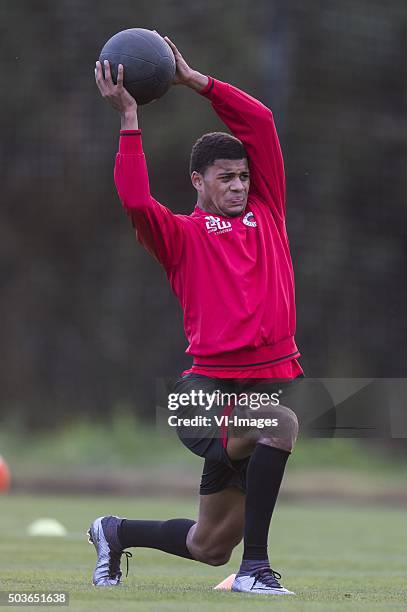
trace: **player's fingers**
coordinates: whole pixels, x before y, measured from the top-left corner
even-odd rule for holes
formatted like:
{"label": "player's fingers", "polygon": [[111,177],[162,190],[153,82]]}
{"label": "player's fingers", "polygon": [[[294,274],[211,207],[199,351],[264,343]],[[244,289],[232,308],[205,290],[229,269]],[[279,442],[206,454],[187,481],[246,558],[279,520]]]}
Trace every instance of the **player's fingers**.
{"label": "player's fingers", "polygon": [[110,65],[108,60],[104,60],[104,66],[105,80],[106,84],[110,87],[113,83],[111,75]]}
{"label": "player's fingers", "polygon": [[95,78],[96,82],[100,81],[101,75],[101,65],[99,61],[96,61],[95,66]]}
{"label": "player's fingers", "polygon": [[166,40],[166,41],[174,51],[176,48],[175,44],[172,42],[168,36],[164,36],[164,40]]}
{"label": "player's fingers", "polygon": [[118,66],[117,85],[119,88],[123,87],[124,73],[124,68],[122,64],[119,64]]}
{"label": "player's fingers", "polygon": [[181,55],[175,44],[170,40],[168,36],[165,36],[164,39],[169,45],[175,54]]}
{"label": "player's fingers", "polygon": [[95,72],[95,80],[98,87],[102,95],[105,93],[105,87],[102,69],[100,61],[96,61]]}

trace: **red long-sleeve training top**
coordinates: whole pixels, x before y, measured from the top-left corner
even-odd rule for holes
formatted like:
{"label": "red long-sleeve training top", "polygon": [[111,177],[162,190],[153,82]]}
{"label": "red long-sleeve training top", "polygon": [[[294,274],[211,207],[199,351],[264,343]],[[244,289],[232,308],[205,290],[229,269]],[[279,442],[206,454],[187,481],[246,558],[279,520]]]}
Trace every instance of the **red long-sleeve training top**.
{"label": "red long-sleeve training top", "polygon": [[216,377],[223,377],[264,376],[266,371],[275,373],[281,364],[290,364],[289,379],[302,372],[295,358],[300,355],[294,340],[296,320],[293,270],[285,224],[285,180],[283,159],[271,111],[254,98],[234,87],[210,77],[208,85],[201,93],[210,100],[215,111],[235,136],[243,142],[249,160],[250,184],[247,207],[239,217],[211,215],[196,206],[191,215],[175,214],[151,197],[147,169],[142,147],[140,130],[122,131],[115,167],[115,182],[121,202],[131,219],[139,241],[164,267],[172,288],[183,308],[185,333],[189,343],[186,353],[193,355],[193,371]]}

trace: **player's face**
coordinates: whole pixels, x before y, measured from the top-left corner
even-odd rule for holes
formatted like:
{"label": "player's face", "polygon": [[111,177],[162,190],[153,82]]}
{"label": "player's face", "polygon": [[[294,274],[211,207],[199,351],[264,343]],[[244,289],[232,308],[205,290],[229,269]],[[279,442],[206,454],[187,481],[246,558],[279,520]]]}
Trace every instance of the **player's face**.
{"label": "player's face", "polygon": [[203,175],[194,171],[192,175],[192,181],[198,192],[198,205],[204,210],[211,213],[229,217],[239,216],[246,209],[250,181],[248,164],[247,159],[234,160],[222,159],[218,159],[210,166],[205,171]]}

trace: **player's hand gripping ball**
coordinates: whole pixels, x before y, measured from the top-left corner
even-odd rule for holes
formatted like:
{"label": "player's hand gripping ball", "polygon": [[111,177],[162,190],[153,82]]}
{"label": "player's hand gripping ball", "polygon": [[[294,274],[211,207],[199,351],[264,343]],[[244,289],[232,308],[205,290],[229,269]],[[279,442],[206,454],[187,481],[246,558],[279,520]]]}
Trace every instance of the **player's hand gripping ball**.
{"label": "player's hand gripping ball", "polygon": [[124,80],[123,85],[134,98],[139,105],[146,104],[164,95],[173,82],[176,70],[176,64],[173,51],[165,40],[156,32],[140,28],[135,28],[121,31],[108,40],[102,49],[99,57],[102,67],[105,59],[109,61],[113,82],[117,84],[118,65],[122,64],[124,68]]}

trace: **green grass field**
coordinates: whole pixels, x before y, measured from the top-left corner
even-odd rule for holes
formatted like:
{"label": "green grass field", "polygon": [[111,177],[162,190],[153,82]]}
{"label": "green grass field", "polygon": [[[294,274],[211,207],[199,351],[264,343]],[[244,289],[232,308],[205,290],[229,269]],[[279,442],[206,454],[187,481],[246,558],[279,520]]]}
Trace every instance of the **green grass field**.
{"label": "green grass field", "polygon": [[[388,508],[321,505],[279,505],[275,514],[270,545],[272,566],[283,574],[283,584],[297,593],[296,597],[274,598],[212,591],[212,587],[237,569],[242,551],[238,548],[227,566],[212,567],[146,549],[133,550],[129,575],[122,588],[96,589],[90,583],[95,557],[94,549],[87,542],[84,534],[91,520],[97,516],[112,513],[133,518],[195,517],[196,507],[187,500],[148,499],[103,497],[41,497],[21,495],[9,495],[0,497],[1,516],[0,531],[0,590],[64,590],[70,593],[70,610],[122,610],[196,612],[267,610],[272,606],[285,611],[383,611],[407,609],[405,512]],[[40,517],[54,517],[65,525],[69,533],[67,538],[31,538],[26,535],[26,528],[31,521]],[[47,608],[31,607],[36,610]]]}

